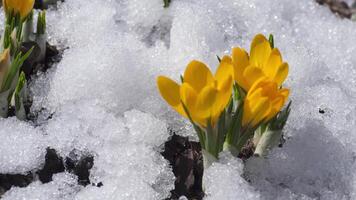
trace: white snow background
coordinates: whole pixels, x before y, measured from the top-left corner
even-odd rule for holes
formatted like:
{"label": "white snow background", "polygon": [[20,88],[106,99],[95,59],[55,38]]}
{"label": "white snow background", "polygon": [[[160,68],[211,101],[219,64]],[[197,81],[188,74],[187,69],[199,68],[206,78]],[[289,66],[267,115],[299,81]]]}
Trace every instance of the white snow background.
{"label": "white snow background", "polygon": [[[33,111],[48,110],[39,116],[39,127],[13,118],[0,119],[0,173],[21,173],[40,168],[44,161],[45,149],[49,146],[56,149],[64,158],[73,149],[94,155],[94,165],[90,177],[93,182],[104,182],[102,187],[89,186],[85,187],[79,186],[74,176],[67,173],[56,174],[52,182],[44,184],[37,181],[24,188],[14,187],[2,197],[7,200],[99,200],[163,199],[169,196],[169,192],[174,186],[174,177],[168,163],[160,154],[163,144],[169,137],[168,127],[183,135],[189,135],[194,139],[194,133],[188,123],[170,109],[158,94],[155,83],[156,76],[163,75],[178,79],[190,60],[197,59],[206,62],[214,71],[218,63],[216,55],[228,54],[232,46],[242,46],[248,49],[253,36],[258,33],[274,34],[276,46],[281,50],[283,57],[290,65],[290,73],[286,85],[291,88],[292,112],[285,133],[287,140],[283,148],[276,148],[266,160],[252,159],[244,166],[241,161],[223,152],[220,161],[206,171],[206,200],[247,200],[251,199],[282,200],[345,200],[356,199],[356,134],[356,23],[338,18],[325,7],[320,6],[311,0],[173,0],[169,8],[164,10],[162,0],[66,0],[58,9],[48,11],[48,33],[51,43],[66,48],[61,62],[30,85],[34,98]],[[50,113],[54,113],[52,119],[43,121]],[[319,114],[319,109],[325,110],[324,114]]]}

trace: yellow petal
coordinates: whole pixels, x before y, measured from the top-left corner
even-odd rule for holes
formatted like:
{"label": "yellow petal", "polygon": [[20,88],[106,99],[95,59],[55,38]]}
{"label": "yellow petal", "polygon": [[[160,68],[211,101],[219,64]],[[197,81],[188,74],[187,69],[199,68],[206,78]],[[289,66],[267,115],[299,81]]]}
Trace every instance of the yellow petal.
{"label": "yellow petal", "polygon": [[26,17],[27,17],[27,16],[31,11],[33,8],[35,0],[22,0],[22,2],[20,10],[20,14],[22,19]]}
{"label": "yellow petal", "polygon": [[266,77],[265,76],[263,72],[260,68],[253,66],[248,66],[245,70],[243,74],[244,77],[248,84],[248,88],[249,88],[255,83],[262,78]]}
{"label": "yellow petal", "polygon": [[263,89],[259,87],[259,88],[254,89],[249,91],[245,100],[243,108],[243,120],[242,122],[243,126],[244,126],[251,122],[254,116],[253,110],[254,104],[255,106],[257,101],[258,102],[262,97],[262,91]]}
{"label": "yellow petal", "polygon": [[263,68],[263,70],[267,76],[271,78],[272,79],[274,78],[279,67],[282,63],[282,57],[278,49],[276,48],[274,48],[271,53],[266,64]]}
{"label": "yellow petal", "polygon": [[196,113],[196,109],[195,109],[197,98],[197,92],[193,89],[195,88],[191,87],[188,83],[183,83],[181,87],[180,88],[180,97],[182,102],[186,107],[188,109],[189,113],[193,119],[193,121],[195,121]]}
{"label": "yellow petal", "polygon": [[258,99],[253,99],[253,102],[248,99],[245,100],[244,107],[242,123],[243,126],[249,126],[253,127],[255,126],[265,118],[270,111],[271,108],[270,103],[267,97],[262,97]]}
{"label": "yellow petal", "polygon": [[290,92],[290,90],[286,88],[281,89],[279,90],[279,94],[283,96],[285,99],[286,100],[287,100]]}
{"label": "yellow petal", "polygon": [[211,83],[214,79],[212,74],[208,67],[203,63],[195,60],[189,63],[184,73],[184,82],[188,83],[191,87],[193,87],[195,91],[199,93],[207,84]]}
{"label": "yellow petal", "polygon": [[242,126],[244,127],[248,125],[252,120],[253,119],[253,115],[252,111],[250,107],[250,103],[248,99],[246,99],[243,106],[243,111]]}
{"label": "yellow petal", "polygon": [[253,65],[258,66],[264,66],[267,61],[270,55],[271,51],[271,47],[269,41],[261,34],[259,34],[255,36],[251,44],[250,55],[250,64],[252,63]]}
{"label": "yellow petal", "polygon": [[218,90],[218,92],[216,102],[214,105],[212,113],[213,118],[215,118],[219,117],[221,113],[226,107],[229,102],[232,95],[233,80],[231,76],[230,77],[222,82],[221,86]]}
{"label": "yellow petal", "polygon": [[263,81],[265,82],[261,83],[261,86],[263,89],[262,95],[264,96],[268,96],[270,99],[274,99],[275,98],[279,95],[278,92],[278,87],[277,83],[276,83],[272,81]]}
{"label": "yellow petal", "polygon": [[234,78],[235,80],[239,85],[240,86],[247,91],[249,90],[248,84],[243,77],[243,73],[248,65],[249,65],[249,60],[247,52],[243,49],[237,48],[233,48],[232,51],[232,60],[234,68]]}
{"label": "yellow petal", "polygon": [[187,116],[181,103],[180,96],[180,86],[174,81],[168,78],[163,76],[159,76],[157,79],[157,85],[160,93],[164,100],[180,114],[185,117],[187,117]]}
{"label": "yellow petal", "polygon": [[33,8],[35,0],[3,0],[3,3],[6,14],[7,13],[11,11],[13,11],[16,13],[20,13],[21,18],[24,19],[30,13]]}
{"label": "yellow petal", "polygon": [[234,72],[231,58],[228,56],[224,56],[220,63],[218,68],[215,74],[215,79],[218,83],[218,88],[219,88],[223,87],[223,83],[228,79],[231,77],[233,77]]}
{"label": "yellow petal", "polygon": [[259,87],[259,88],[254,89],[256,90],[250,90],[248,94],[247,95],[246,99],[247,99],[253,102],[254,100],[262,97],[263,88]]}
{"label": "yellow petal", "polygon": [[168,104],[172,106],[178,106],[176,105],[180,104],[180,86],[174,81],[168,78],[163,76],[159,76],[157,79],[157,85],[160,93],[162,97],[166,100]]}
{"label": "yellow petal", "polygon": [[265,120],[265,122],[267,122],[278,114],[278,113],[282,108],[285,102],[283,97],[278,97],[280,98],[277,98],[272,101],[271,110],[268,114]]}
{"label": "yellow petal", "polygon": [[206,87],[202,89],[202,90],[199,94],[197,100],[196,111],[200,118],[207,118],[211,116],[212,114],[213,107],[217,100],[218,100],[217,97],[218,92],[214,87],[210,86],[206,86]]}
{"label": "yellow petal", "polygon": [[278,83],[279,86],[281,86],[283,82],[284,82],[287,77],[289,72],[289,68],[288,63],[284,63],[280,65],[277,70],[275,77],[274,76],[273,80]]}
{"label": "yellow petal", "polygon": [[255,103],[257,104],[253,106],[253,118],[251,121],[250,125],[253,127],[254,127],[264,120],[270,112],[271,110],[271,103],[267,97],[262,97],[264,98],[260,98],[258,102]]}

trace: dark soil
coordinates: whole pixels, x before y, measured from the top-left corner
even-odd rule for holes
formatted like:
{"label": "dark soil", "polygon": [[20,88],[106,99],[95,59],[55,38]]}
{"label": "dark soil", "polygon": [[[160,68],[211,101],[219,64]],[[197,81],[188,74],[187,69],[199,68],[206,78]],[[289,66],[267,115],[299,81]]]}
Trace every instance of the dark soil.
{"label": "dark soil", "polygon": [[25,73],[26,77],[26,78],[29,82],[32,78],[34,76],[39,72],[46,72],[53,64],[57,63],[62,59],[62,55],[63,51],[58,50],[55,46],[53,46],[48,43],[46,43],[46,53],[44,61],[41,63],[36,62],[36,60],[40,52],[39,48],[36,44],[32,42],[27,42],[29,43],[24,43],[21,49],[24,53],[26,52],[33,47],[34,47],[34,49],[30,55],[28,59],[26,59],[26,60],[22,66],[21,70]]}
{"label": "dark soil", "polygon": [[[91,183],[89,179],[90,174],[90,170],[94,164],[94,159],[92,155],[80,155],[74,150],[64,159],[57,154],[56,150],[47,147],[47,150],[45,158],[45,162],[43,168],[37,171],[31,171],[24,174],[0,174],[0,196],[10,189],[14,186],[19,187],[26,187],[34,181],[39,180],[43,183],[47,183],[52,181],[53,175],[59,173],[66,171],[70,173],[75,174],[78,178],[78,184],[85,186]],[[100,182],[97,184],[92,184],[100,187],[104,184]]]}
{"label": "dark soil", "polygon": [[[201,147],[199,142],[195,142],[189,141],[187,137],[183,137],[175,134],[165,143],[164,150],[162,153],[163,157],[169,161],[171,166],[172,166],[173,172],[176,178],[175,183],[175,189],[171,191],[171,197],[166,200],[177,200],[181,196],[185,196],[191,200],[200,200],[204,198],[204,193],[202,188],[203,166],[203,159],[201,151]],[[244,161],[253,156],[254,149],[253,144],[250,140],[242,150],[238,157]]]}
{"label": "dark soil", "polygon": [[[67,171],[74,174],[78,176],[78,184],[85,186],[89,184],[90,184],[89,176],[90,174],[90,169],[93,167],[94,163],[94,157],[91,155],[82,156],[77,153],[79,152],[74,151],[73,150],[65,160],[65,167]],[[102,186],[102,184],[98,183],[98,187]]]}
{"label": "dark soil", "polygon": [[346,2],[339,0],[316,0],[317,3],[328,6],[332,12],[338,15],[343,18],[346,18],[350,19],[354,13],[355,15],[356,13],[356,0],[354,3],[355,6],[349,7],[349,6]]}
{"label": "dark soil", "polygon": [[189,141],[187,137],[182,137],[174,134],[169,141],[166,142],[164,152],[162,152],[163,157],[169,161],[172,167],[174,175],[176,176],[175,185],[175,189],[171,191],[171,197],[167,199],[175,200],[180,198],[179,197],[183,195],[190,199],[195,199],[199,200],[203,198],[204,194],[201,183],[202,183],[203,169],[203,161],[201,151],[201,145],[197,142],[193,142]]}
{"label": "dark soil", "polygon": [[[52,6],[45,3],[44,4],[44,0],[35,0],[34,8],[37,9],[39,9],[44,10],[49,8],[49,6]],[[58,0],[59,3],[59,1],[64,2],[64,0]]]}
{"label": "dark soil", "polygon": [[65,170],[63,162],[63,160],[58,154],[57,156],[57,152],[53,149],[48,148],[47,151],[45,158],[45,164],[42,169],[37,172],[39,179],[42,183],[47,183],[51,181],[52,181],[52,177],[54,174],[64,172]]}

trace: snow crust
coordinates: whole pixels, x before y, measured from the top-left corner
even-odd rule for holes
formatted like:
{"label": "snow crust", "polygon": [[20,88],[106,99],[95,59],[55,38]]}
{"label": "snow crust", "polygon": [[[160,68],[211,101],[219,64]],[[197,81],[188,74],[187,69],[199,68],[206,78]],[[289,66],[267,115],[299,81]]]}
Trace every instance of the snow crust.
{"label": "snow crust", "polygon": [[206,171],[205,178],[206,199],[264,199],[269,200],[304,199],[348,200],[356,198],[355,158],[356,98],[356,23],[340,19],[332,14],[328,8],[317,5],[313,0],[222,0],[173,0],[169,8],[164,10],[162,0],[67,0],[56,10],[48,11],[48,34],[52,43],[66,49],[62,61],[30,85],[34,97],[33,112],[41,112],[36,126],[12,118],[0,120],[0,173],[21,173],[40,168],[44,161],[45,148],[52,146],[63,156],[67,156],[74,149],[81,153],[94,155],[94,164],[90,178],[93,183],[103,182],[103,187],[88,186],[84,188],[78,185],[74,176],[64,173],[55,175],[54,181],[47,184],[36,182],[25,188],[13,188],[4,195],[3,199],[65,199],[166,199],[174,185],[174,176],[167,162],[160,154],[163,143],[169,138],[168,127],[181,134],[196,138],[190,125],[170,109],[160,98],[155,87],[155,77],[162,74],[178,79],[188,62],[193,59],[202,60],[215,70],[217,63],[216,55],[228,54],[232,46],[242,46],[247,49],[255,33],[274,34],[275,43],[290,66],[290,75],[286,84],[292,90],[293,110],[285,132],[287,140],[284,146],[271,152],[268,159],[253,158],[245,164],[226,153],[222,154],[221,160]]}

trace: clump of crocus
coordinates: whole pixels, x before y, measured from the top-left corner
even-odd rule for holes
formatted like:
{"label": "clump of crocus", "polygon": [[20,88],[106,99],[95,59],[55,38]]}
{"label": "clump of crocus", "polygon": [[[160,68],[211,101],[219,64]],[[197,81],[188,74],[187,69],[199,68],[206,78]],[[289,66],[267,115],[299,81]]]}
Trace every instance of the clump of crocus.
{"label": "clump of crocus", "polygon": [[256,81],[263,77],[267,78],[281,86],[287,77],[289,68],[288,63],[282,61],[282,57],[280,51],[276,48],[274,48],[273,39],[269,41],[261,34],[256,35],[251,44],[250,53],[250,57],[244,49],[236,47],[232,49],[232,60],[234,67],[235,75],[235,79],[238,85],[248,92],[249,90]]}
{"label": "clump of crocus", "polygon": [[230,57],[224,57],[219,66],[214,76],[209,69],[204,63],[197,61],[190,62],[187,67],[182,78],[182,84],[179,84],[172,80],[163,76],[159,76],[157,79],[157,85],[162,96],[173,109],[183,116],[189,118],[197,133],[205,155],[204,160],[206,165],[217,159],[218,153],[222,150],[225,132],[225,118],[224,114],[231,97],[233,82],[233,68]]}
{"label": "clump of crocus", "polygon": [[274,47],[273,35],[267,40],[263,35],[259,34],[252,40],[250,55],[242,48],[233,48],[231,57],[225,56],[219,60],[220,64],[214,76],[206,65],[198,61],[193,61],[189,63],[181,79],[182,85],[164,76],[158,77],[157,82],[160,93],[170,106],[180,114],[190,120],[199,138],[202,147],[205,167],[209,166],[218,156],[222,150],[229,150],[234,156],[239,156],[243,148],[248,142],[252,142],[255,155],[266,155],[269,150],[278,143],[282,136],[281,132],[287,121],[290,110],[290,104],[283,109],[289,95],[289,90],[282,85],[288,75],[289,65],[283,61],[280,51]]}
{"label": "clump of crocus", "polygon": [[289,94],[289,89],[281,87],[288,75],[289,68],[288,63],[283,62],[280,51],[274,47],[274,40],[271,34],[268,41],[262,34],[258,34],[254,38],[251,44],[250,55],[243,49],[237,47],[232,49],[232,63],[234,67],[234,73],[236,93],[239,93],[240,99],[233,102],[236,104],[243,102],[243,108],[237,107],[235,114],[235,120],[231,123],[236,123],[228,133],[225,145],[225,148],[230,150],[233,154],[238,155],[243,147],[251,139],[254,146],[254,154],[260,156],[266,155],[269,150],[278,144],[282,136],[282,130],[288,118],[290,110],[290,103],[283,111],[282,109],[287,101]]}
{"label": "clump of crocus", "polygon": [[[0,49],[1,53],[0,58],[0,117],[7,117],[9,107],[15,107],[16,115],[19,119],[25,119],[26,115],[24,111],[24,104],[27,100],[26,88],[27,86],[25,74],[22,72],[30,72],[34,62],[40,63],[44,61],[46,50],[46,39],[47,41],[46,28],[45,11],[39,12],[37,20],[37,28],[36,33],[33,29],[33,12],[34,0],[3,0],[3,5],[6,16],[5,26],[1,41]],[[28,61],[26,66],[22,65],[28,57],[32,62]]]}

